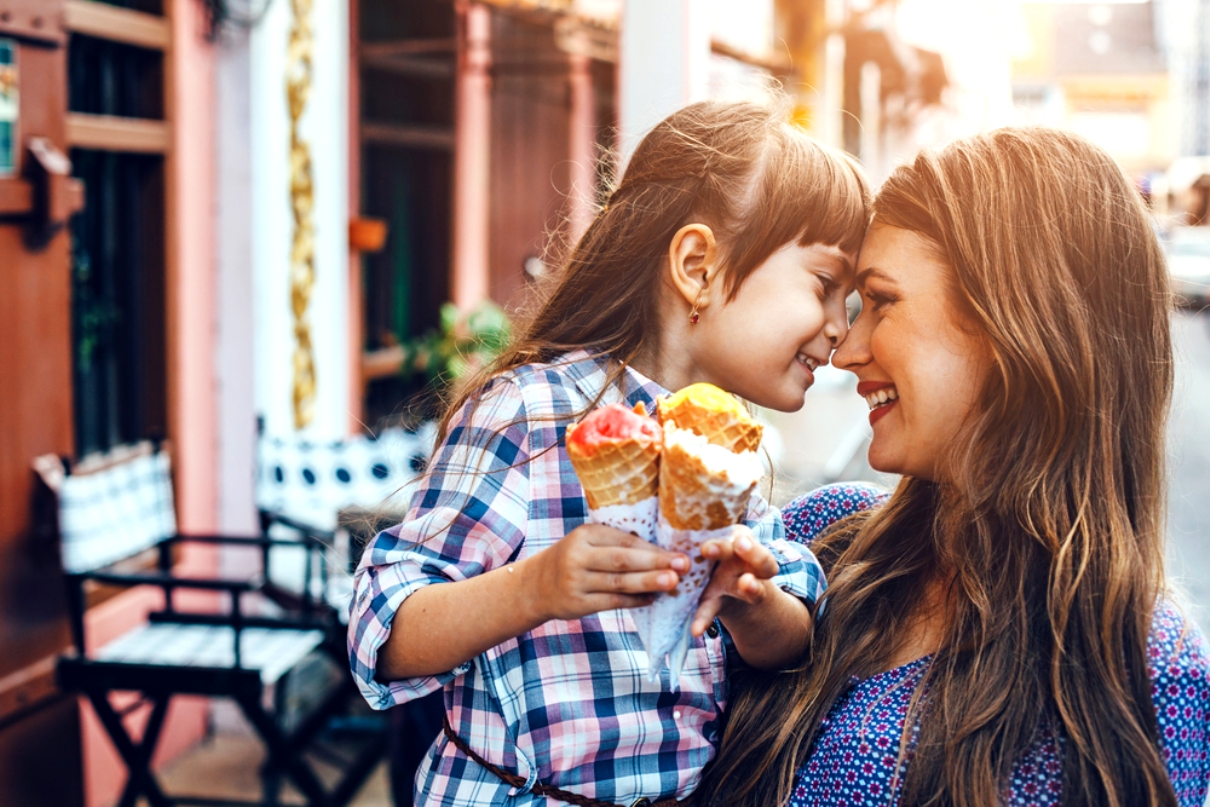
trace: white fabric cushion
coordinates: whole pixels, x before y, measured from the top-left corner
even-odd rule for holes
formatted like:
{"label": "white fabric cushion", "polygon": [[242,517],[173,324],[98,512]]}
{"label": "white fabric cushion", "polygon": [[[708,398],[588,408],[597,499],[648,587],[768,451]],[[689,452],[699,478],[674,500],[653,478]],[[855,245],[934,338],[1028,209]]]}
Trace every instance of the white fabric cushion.
{"label": "white fabric cushion", "polygon": [[[101,661],[159,665],[226,668],[234,667],[234,629],[226,626],[186,625],[166,623],[152,623],[136,629],[107,644],[91,657]],[[317,630],[246,628],[241,631],[241,667],[258,672],[264,685],[273,684],[322,643],[323,633]]]}
{"label": "white fabric cushion", "polygon": [[376,439],[360,436],[334,442],[312,442],[294,435],[283,437],[264,436],[259,440],[256,497],[258,507],[286,515],[320,528],[335,529],[339,511],[353,506],[369,509],[406,510],[416,480],[433,447],[436,427],[431,421],[415,432],[398,429],[384,430]]}
{"label": "white fabric cushion", "polygon": [[96,472],[63,477],[58,491],[60,528],[64,569],[70,572],[92,571],[144,551],[177,532],[169,458],[165,452],[136,456]]}

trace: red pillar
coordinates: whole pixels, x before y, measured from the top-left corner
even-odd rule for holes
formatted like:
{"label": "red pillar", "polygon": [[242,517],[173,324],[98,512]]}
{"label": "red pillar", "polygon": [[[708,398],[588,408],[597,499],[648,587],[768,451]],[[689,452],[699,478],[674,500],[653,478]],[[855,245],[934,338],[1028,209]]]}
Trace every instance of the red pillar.
{"label": "red pillar", "polygon": [[451,282],[451,295],[454,303],[464,311],[488,296],[489,272],[491,88],[490,11],[487,7],[464,0],[459,0],[456,6],[459,27],[456,97],[453,203],[454,207]]}

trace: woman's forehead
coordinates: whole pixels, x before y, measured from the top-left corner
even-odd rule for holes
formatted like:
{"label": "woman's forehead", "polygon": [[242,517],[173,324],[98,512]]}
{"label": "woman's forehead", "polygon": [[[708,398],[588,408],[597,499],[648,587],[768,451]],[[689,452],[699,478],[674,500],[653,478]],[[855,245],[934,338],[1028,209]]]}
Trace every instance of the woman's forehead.
{"label": "woman's forehead", "polygon": [[878,225],[870,228],[865,237],[856,265],[857,281],[859,285],[873,279],[878,279],[888,282],[904,283],[923,269],[944,269],[944,264],[939,255],[937,246],[929,239],[914,231],[887,225]]}

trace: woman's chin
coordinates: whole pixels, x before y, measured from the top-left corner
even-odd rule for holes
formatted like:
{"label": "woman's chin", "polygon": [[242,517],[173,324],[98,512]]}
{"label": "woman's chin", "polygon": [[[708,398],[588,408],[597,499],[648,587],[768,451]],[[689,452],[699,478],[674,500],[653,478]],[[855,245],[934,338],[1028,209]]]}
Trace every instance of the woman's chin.
{"label": "woman's chin", "polygon": [[894,474],[901,474],[905,473],[902,460],[889,450],[888,446],[880,445],[876,437],[871,443],[868,451],[867,462],[872,469],[881,473]]}

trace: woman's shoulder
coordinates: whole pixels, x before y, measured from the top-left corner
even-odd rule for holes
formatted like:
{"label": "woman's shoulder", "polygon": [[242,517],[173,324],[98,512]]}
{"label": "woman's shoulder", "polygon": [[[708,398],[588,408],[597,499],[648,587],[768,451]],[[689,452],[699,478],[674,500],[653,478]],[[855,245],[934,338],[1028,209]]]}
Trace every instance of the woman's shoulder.
{"label": "woman's shoulder", "polygon": [[833,524],[846,516],[882,505],[891,494],[881,487],[866,482],[849,482],[826,485],[792,501],[781,511],[788,537],[795,542],[809,544]]}
{"label": "woman's shoulder", "polygon": [[1203,693],[1202,709],[1210,708],[1210,655],[1207,651],[1206,638],[1196,623],[1184,613],[1178,605],[1170,600],[1164,600],[1159,603],[1153,616],[1147,647],[1149,670],[1154,685],[1159,689],[1163,684],[1174,685],[1181,683],[1194,686]]}
{"label": "woman's shoulder", "polygon": [[1170,601],[1162,601],[1154,614],[1147,649],[1153,699],[1164,761],[1181,807],[1203,804],[1210,775],[1210,737],[1207,733],[1207,718],[1210,713],[1210,661],[1205,638],[1195,622]]}

